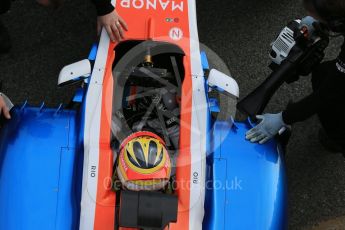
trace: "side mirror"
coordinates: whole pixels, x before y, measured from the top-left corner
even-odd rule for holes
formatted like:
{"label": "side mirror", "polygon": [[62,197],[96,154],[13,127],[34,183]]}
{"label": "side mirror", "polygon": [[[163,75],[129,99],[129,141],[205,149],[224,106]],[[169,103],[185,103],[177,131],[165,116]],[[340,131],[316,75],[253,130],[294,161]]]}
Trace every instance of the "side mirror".
{"label": "side mirror", "polygon": [[84,79],[90,76],[91,72],[91,64],[89,60],[88,59],[84,59],[84,60],[74,63],[64,67],[60,72],[58,80],[58,86],[61,86],[73,83]]}
{"label": "side mirror", "polygon": [[237,98],[239,98],[239,87],[237,83],[232,77],[225,74],[215,69],[211,69],[208,79],[208,83],[210,87],[217,87],[234,96]]}

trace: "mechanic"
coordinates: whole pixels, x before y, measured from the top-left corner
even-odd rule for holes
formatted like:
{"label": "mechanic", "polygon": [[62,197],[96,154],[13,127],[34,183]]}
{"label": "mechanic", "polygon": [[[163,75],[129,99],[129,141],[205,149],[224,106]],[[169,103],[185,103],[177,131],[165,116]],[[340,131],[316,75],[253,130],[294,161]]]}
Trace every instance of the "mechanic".
{"label": "mechanic", "polygon": [[[120,17],[116,11],[111,3],[111,0],[92,0],[96,8],[98,17],[97,18],[97,29],[99,34],[103,26],[105,28],[110,38],[114,42],[118,42],[124,39],[125,33],[128,29],[126,22]],[[10,36],[8,30],[0,20],[0,53],[7,53],[11,48],[11,43]],[[59,8],[62,4],[64,0],[37,0],[38,3],[45,6],[49,6],[55,8]],[[10,8],[11,4],[11,0],[0,0],[0,14],[6,13]]]}
{"label": "mechanic", "polygon": [[[324,62],[315,67],[312,73],[312,80],[311,78],[313,92],[308,96],[297,102],[289,103],[284,111],[276,114],[263,114],[256,117],[262,121],[258,125],[250,130],[246,134],[246,139],[255,142],[264,143],[276,135],[285,128],[297,122],[303,121],[315,114],[317,114],[321,123],[322,127],[319,132],[319,139],[321,144],[329,151],[345,153],[345,92],[344,88],[345,84],[345,42],[337,59],[330,61]],[[343,36],[345,33],[345,0],[304,0],[303,2],[306,9],[310,15],[327,25],[330,31]]]}

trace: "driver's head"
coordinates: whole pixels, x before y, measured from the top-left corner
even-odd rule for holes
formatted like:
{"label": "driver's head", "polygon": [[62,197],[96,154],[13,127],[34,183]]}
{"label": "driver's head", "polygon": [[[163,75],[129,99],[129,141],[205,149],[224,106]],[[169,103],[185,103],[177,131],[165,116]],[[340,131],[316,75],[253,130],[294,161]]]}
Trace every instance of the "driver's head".
{"label": "driver's head", "polygon": [[163,140],[158,136],[151,132],[141,131],[131,135],[124,140],[121,145],[118,162],[117,171],[118,176],[122,184],[126,189],[135,191],[146,190],[150,191],[163,189],[169,181],[171,172],[171,161]]}
{"label": "driver's head", "polygon": [[310,15],[328,25],[329,29],[334,32],[340,33],[344,33],[345,31],[345,1],[343,0],[303,0],[304,6]]}

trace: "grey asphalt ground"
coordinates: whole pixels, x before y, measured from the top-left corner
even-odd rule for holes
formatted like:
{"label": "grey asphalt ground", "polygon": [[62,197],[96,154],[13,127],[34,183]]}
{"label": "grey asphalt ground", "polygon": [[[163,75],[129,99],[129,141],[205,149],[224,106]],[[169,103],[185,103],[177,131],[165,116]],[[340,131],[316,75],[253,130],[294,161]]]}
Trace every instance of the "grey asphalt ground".
{"label": "grey asphalt ground", "polygon": [[[3,91],[9,95],[15,103],[21,103],[27,99],[31,105],[38,105],[44,100],[48,106],[55,106],[61,102],[67,103],[73,92],[73,86],[61,89],[57,88],[56,84],[59,71],[64,65],[80,60],[87,57],[91,44],[96,38],[95,33],[95,12],[88,0],[70,0],[58,11],[42,8],[33,1],[25,0],[15,0],[11,12],[0,17],[9,28],[13,41],[13,49],[8,55],[0,55],[0,79],[4,81]],[[199,0],[197,3],[200,40],[217,53],[229,67],[233,76],[239,83],[242,97],[248,93],[263,80],[270,72],[267,66],[269,62],[268,56],[269,44],[288,21],[306,14],[301,5],[301,0]],[[303,123],[297,124],[293,127],[293,133],[286,157],[286,162],[289,191],[289,229],[307,229],[319,222],[339,217],[345,216],[345,159],[339,154],[331,154],[324,150],[317,140],[317,133],[320,126],[316,116]],[[282,110],[289,100],[297,100],[310,92],[309,76],[291,85],[285,85],[275,96],[267,108],[268,112],[278,112]],[[327,51],[327,58],[335,58],[341,39],[332,39],[331,45]],[[336,229],[345,229],[344,226]]]}

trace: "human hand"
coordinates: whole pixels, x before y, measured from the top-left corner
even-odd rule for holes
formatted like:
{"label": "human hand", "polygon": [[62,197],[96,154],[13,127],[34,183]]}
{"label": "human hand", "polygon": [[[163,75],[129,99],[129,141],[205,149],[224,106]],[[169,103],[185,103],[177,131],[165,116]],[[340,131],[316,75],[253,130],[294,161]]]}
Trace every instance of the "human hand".
{"label": "human hand", "polygon": [[120,42],[125,36],[125,31],[128,31],[128,28],[126,22],[120,17],[116,11],[115,9],[114,11],[110,13],[103,16],[98,16],[97,21],[97,28],[99,35],[103,26],[106,30],[112,42]]}
{"label": "human hand", "polygon": [[11,117],[9,112],[9,108],[8,108],[4,99],[2,95],[1,94],[0,92],[0,115],[2,115],[3,114],[6,119],[10,119]]}

